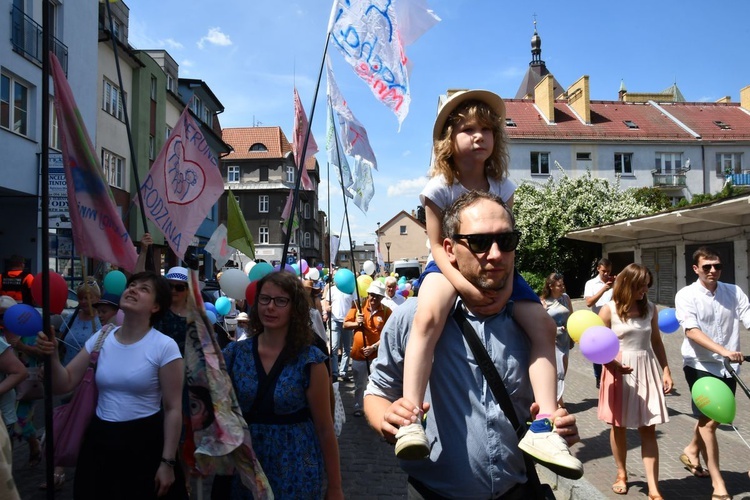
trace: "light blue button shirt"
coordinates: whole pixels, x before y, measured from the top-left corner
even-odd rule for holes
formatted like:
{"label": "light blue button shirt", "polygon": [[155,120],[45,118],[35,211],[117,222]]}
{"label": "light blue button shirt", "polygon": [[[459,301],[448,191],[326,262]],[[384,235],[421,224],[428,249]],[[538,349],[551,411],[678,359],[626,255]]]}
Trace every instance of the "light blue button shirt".
{"label": "light blue button shirt", "polygon": [[[401,461],[401,468],[433,491],[447,497],[470,499],[485,499],[497,497],[517,484],[526,482],[524,459],[518,447],[518,437],[492,393],[458,325],[451,314],[435,349],[433,366],[425,399],[432,404],[427,416],[426,432],[431,448],[430,459],[419,461]],[[520,422],[527,420],[533,396],[528,373],[530,344],[527,336],[511,317],[507,309],[484,320],[466,313],[467,318],[481,340],[502,377]],[[417,300],[408,300],[393,313],[382,333],[378,357],[374,362],[366,394],[376,395],[394,401],[402,396],[403,360],[406,343],[416,310]],[[459,299],[456,307],[463,307]]]}

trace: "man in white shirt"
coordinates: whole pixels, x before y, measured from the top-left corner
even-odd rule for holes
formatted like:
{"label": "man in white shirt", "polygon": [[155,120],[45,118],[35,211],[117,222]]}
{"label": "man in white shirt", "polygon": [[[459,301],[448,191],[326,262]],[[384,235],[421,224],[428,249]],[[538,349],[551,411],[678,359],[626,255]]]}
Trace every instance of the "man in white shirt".
{"label": "man in white shirt", "polygon": [[[750,304],[746,295],[738,286],[720,282],[722,264],[716,251],[707,247],[701,247],[693,253],[693,270],[698,277],[697,281],[681,289],[675,297],[676,315],[686,334],[681,350],[684,362],[683,370],[690,389],[701,377],[714,377],[726,383],[734,394],[736,387],[736,382],[723,366],[724,357],[737,364],[744,360],[740,348],[739,324],[741,320],[746,328],[750,328]],[[712,481],[714,499],[730,499],[720,472],[718,444],[716,434],[719,423],[702,414],[693,403],[693,412],[698,418],[692,439],[679,458],[693,475],[704,477],[705,473],[700,464],[700,456],[705,456],[707,469]],[[734,368],[739,371],[739,364]]]}
{"label": "man in white shirt", "polygon": [[[331,365],[333,380],[336,381],[337,377],[349,382],[352,379],[346,375],[347,367],[349,363],[352,343],[352,330],[348,329],[344,329],[343,324],[345,318],[352,306],[354,299],[353,294],[346,294],[342,292],[336,287],[332,281],[326,287],[323,293],[322,303],[323,311],[323,322],[327,323],[330,315],[331,321],[331,330],[330,334],[331,342]],[[342,349],[342,354],[340,364],[338,357],[338,350]]]}
{"label": "man in white shirt", "polygon": [[394,310],[405,301],[405,297],[399,294],[397,290],[398,288],[398,283],[396,278],[392,276],[388,276],[385,280],[385,285],[386,295],[382,302],[383,306],[384,305],[393,311]]}
{"label": "man in white shirt", "polygon": [[[593,311],[597,316],[602,306],[612,300],[612,288],[615,277],[610,275],[612,269],[611,262],[605,258],[601,258],[597,263],[597,275],[586,282],[584,290],[584,297],[587,306]],[[597,390],[600,386],[602,364],[593,364]]]}

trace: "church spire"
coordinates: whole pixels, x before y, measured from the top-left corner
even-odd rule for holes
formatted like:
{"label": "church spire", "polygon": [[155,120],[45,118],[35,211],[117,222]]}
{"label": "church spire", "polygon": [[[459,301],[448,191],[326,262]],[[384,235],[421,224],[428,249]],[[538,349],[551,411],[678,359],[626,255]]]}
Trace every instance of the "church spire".
{"label": "church spire", "polygon": [[543,66],[546,64],[541,59],[541,38],[538,34],[536,25],[537,23],[536,18],[534,21],[534,31],[533,35],[531,39],[531,47],[532,59],[529,65],[532,66]]}

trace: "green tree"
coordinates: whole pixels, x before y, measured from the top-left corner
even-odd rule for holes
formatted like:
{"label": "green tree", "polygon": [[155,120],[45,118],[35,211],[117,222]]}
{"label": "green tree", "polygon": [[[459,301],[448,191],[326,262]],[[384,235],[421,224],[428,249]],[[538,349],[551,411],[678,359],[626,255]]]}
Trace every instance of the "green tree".
{"label": "green tree", "polygon": [[556,179],[551,177],[544,184],[524,183],[516,190],[514,209],[518,228],[522,231],[523,238],[516,255],[517,265],[529,283],[537,290],[543,282],[543,277],[552,272],[562,272],[571,277],[588,274],[591,245],[584,242],[564,239],[564,235],[570,231],[648,214],[663,209],[660,197],[651,193],[645,193],[641,196],[634,196],[633,192],[620,190],[619,179],[612,183],[605,179],[594,178],[590,171],[579,177],[569,177],[558,164],[562,176]]}

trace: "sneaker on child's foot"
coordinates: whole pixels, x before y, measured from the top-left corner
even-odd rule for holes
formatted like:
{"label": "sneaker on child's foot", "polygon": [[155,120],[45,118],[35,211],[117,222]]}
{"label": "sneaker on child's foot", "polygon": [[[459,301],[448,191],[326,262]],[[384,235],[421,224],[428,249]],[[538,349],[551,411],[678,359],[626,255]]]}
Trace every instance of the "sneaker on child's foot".
{"label": "sneaker on child's foot", "polygon": [[395,446],[395,453],[398,458],[406,460],[420,460],[428,457],[430,452],[429,443],[421,423],[413,423],[408,425],[400,427],[396,435],[397,442]]}
{"label": "sneaker on child's foot", "polygon": [[519,443],[519,448],[528,454],[535,460],[560,476],[576,480],[583,476],[583,467],[581,461],[572,456],[564,439],[556,433],[550,420],[545,418],[534,421],[527,432]]}

